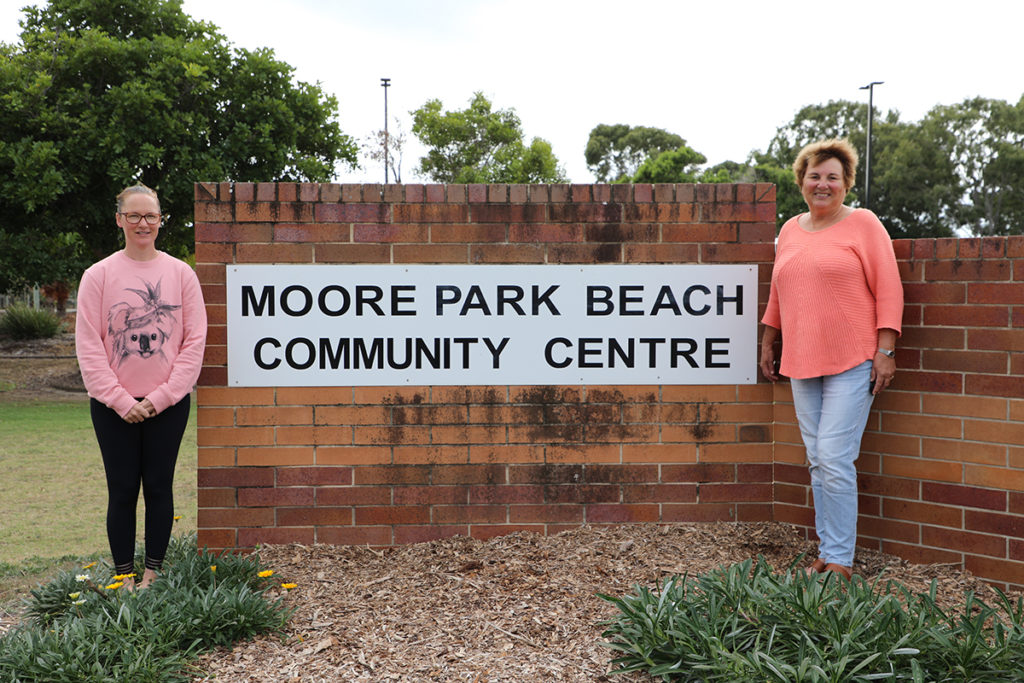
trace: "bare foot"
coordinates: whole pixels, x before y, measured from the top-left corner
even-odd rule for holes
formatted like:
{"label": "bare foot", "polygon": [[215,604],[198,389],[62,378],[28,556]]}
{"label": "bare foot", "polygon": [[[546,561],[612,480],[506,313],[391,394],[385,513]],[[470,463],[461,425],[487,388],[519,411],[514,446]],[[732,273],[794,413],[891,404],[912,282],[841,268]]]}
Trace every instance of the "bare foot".
{"label": "bare foot", "polygon": [[140,590],[148,588],[157,577],[158,575],[155,571],[147,568],[144,572],[142,579],[139,585]]}
{"label": "bare foot", "polygon": [[121,579],[123,586],[124,590],[128,592],[135,592],[136,586],[134,576],[128,576],[122,579]]}

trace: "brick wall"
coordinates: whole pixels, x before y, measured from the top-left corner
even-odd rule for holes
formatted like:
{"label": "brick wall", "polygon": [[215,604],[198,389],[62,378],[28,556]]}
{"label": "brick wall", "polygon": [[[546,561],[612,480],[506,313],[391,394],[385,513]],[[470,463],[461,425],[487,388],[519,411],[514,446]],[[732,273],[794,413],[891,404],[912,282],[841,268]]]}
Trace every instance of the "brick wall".
{"label": "brick wall", "polygon": [[[212,548],[250,548],[261,542],[400,544],[459,534],[481,538],[523,529],[550,534],[579,524],[776,519],[812,527],[809,492],[788,386],[575,386],[240,388],[226,387],[225,265],[239,263],[451,263],[456,264],[759,263],[761,302],[766,301],[774,236],[773,185],[379,185],[203,183],[196,185],[196,265],[207,301],[211,332],[198,394],[199,541]],[[908,301],[896,387],[875,404],[860,461],[862,498],[861,543],[920,561],[962,562],[974,572],[1004,584],[1024,585],[1024,386],[1020,385],[1024,285],[1014,283],[1014,260],[1024,253],[1024,238],[897,241]]]}

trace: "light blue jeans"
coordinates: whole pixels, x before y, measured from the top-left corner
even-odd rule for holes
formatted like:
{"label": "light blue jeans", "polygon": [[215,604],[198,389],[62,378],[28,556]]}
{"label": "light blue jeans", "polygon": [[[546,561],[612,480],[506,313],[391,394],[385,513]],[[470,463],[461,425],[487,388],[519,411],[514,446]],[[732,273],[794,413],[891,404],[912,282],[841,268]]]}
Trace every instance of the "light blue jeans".
{"label": "light blue jeans", "polygon": [[819,557],[827,563],[852,566],[855,551],[858,508],[856,461],[859,455],[861,441],[874,397],[868,392],[873,361],[869,360],[840,374],[806,379],[791,379],[791,386],[795,409],[808,460],[814,502],[816,531],[819,538]]}

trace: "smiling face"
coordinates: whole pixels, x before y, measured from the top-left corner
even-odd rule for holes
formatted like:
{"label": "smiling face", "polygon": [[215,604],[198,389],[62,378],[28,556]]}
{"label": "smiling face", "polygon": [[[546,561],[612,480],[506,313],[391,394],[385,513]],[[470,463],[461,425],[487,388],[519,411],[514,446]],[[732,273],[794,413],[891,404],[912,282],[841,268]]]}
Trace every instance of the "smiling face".
{"label": "smiling face", "polygon": [[829,158],[806,169],[801,187],[802,196],[813,214],[826,214],[837,211],[842,206],[847,190],[842,165],[837,158]]}
{"label": "smiling face", "polygon": [[124,198],[119,207],[119,211],[116,217],[117,225],[124,231],[126,250],[131,254],[143,255],[155,252],[155,242],[159,232],[160,224],[159,220],[155,225],[150,225],[144,218],[136,224],[129,223],[126,214],[138,214],[144,216],[148,214],[160,214],[160,204],[154,196],[144,193],[131,193]]}

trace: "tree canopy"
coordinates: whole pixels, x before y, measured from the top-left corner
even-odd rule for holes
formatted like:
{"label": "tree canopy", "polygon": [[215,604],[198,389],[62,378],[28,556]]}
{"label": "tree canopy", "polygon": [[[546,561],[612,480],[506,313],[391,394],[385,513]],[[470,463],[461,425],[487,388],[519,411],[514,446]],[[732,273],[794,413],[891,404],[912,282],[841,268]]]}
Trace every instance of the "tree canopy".
{"label": "tree canopy", "polygon": [[77,276],[83,263],[117,249],[118,232],[113,221],[114,197],[124,186],[140,181],[158,190],[167,220],[162,230],[160,247],[182,257],[192,249],[193,182],[208,180],[259,181],[326,181],[333,177],[338,164],[356,165],[356,144],[338,127],[336,99],[316,86],[293,80],[293,69],[267,49],[234,49],[213,25],[190,18],[182,11],[180,0],[50,0],[44,8],[26,7],[19,43],[0,46],[0,245],[17,243],[34,257],[17,263],[0,249],[0,288]]}
{"label": "tree canopy", "polygon": [[433,181],[443,183],[540,183],[563,182],[567,179],[548,142],[535,136],[528,147],[524,142],[520,119],[513,109],[492,110],[492,103],[480,92],[476,92],[465,110],[442,111],[442,101],[433,98],[411,113],[413,118],[412,132],[429,151],[420,159],[419,172]]}
{"label": "tree canopy", "polygon": [[[901,122],[897,111],[874,115],[871,167],[871,206],[894,237],[941,237],[955,234],[992,235],[1024,232],[1024,97],[1015,105],[997,100],[974,98],[955,105],[937,105],[917,123]],[[749,160],[761,181],[777,182],[771,178],[784,178],[801,147],[812,141],[832,137],[847,137],[862,154],[855,185],[851,193],[852,204],[860,206],[866,163],[867,105],[846,101],[834,101],[824,105],[810,105],[800,110],[792,122],[780,127],[765,152],[754,151]],[[798,189],[793,183],[778,182],[779,220],[804,210]]]}
{"label": "tree canopy", "polygon": [[[585,159],[589,169],[599,182],[628,182],[632,180],[645,161],[666,152],[674,152],[687,147],[686,142],[681,136],[659,128],[621,124],[599,124],[591,130],[585,152]],[[671,159],[667,159],[661,164],[678,164],[683,160],[677,155]],[[694,162],[685,162],[683,166],[689,166]]]}

